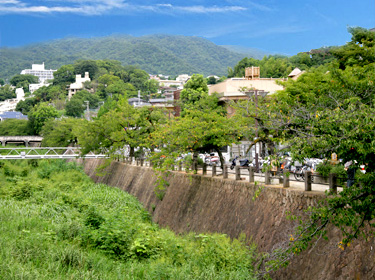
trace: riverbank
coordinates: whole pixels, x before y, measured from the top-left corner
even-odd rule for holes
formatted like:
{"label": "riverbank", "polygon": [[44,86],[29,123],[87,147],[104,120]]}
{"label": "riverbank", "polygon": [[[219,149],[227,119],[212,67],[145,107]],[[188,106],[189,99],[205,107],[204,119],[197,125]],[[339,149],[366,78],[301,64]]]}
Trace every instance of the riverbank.
{"label": "riverbank", "polygon": [[[325,197],[321,192],[308,192],[292,189],[285,189],[279,186],[265,187],[256,199],[253,198],[259,187],[244,181],[240,181],[197,175],[190,175],[183,172],[173,172],[168,179],[169,185],[162,201],[157,198],[154,192],[156,177],[153,170],[147,167],[140,167],[114,162],[107,168],[104,176],[96,176],[96,169],[103,160],[85,160],[83,162],[85,171],[94,181],[104,183],[122,189],[137,197],[148,211],[152,214],[153,221],[163,226],[171,228],[177,233],[193,231],[198,232],[216,232],[225,233],[231,237],[237,237],[243,233],[257,244],[260,251],[269,252],[289,239],[294,227],[295,223],[287,219],[288,214],[303,215],[304,211],[308,206],[315,205],[317,201]],[[288,267],[277,272],[274,279],[375,279],[374,259],[375,241],[357,241],[343,251],[337,246],[340,241],[340,236],[338,230],[330,229],[328,234],[330,241],[321,240],[315,244],[313,248],[294,258]]]}

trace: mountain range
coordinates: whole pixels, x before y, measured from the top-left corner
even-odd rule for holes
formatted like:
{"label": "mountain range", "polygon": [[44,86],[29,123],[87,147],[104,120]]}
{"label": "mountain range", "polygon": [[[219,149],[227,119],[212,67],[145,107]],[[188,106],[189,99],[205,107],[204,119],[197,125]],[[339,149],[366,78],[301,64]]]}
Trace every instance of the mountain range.
{"label": "mountain range", "polygon": [[63,65],[70,64],[79,59],[102,60],[118,60],[124,65],[135,65],[151,74],[157,74],[172,75],[201,73],[199,74],[223,76],[227,74],[227,68],[232,67],[245,56],[257,58],[261,58],[265,53],[255,49],[241,49],[231,46],[219,46],[208,40],[200,37],[172,35],[153,35],[138,37],[126,35],[113,35],[105,37],[85,38],[67,38],[43,42],[20,47],[8,48],[0,48],[0,78],[7,80],[19,73],[24,69],[30,69],[32,64],[40,64],[44,62],[47,69],[57,69]]}

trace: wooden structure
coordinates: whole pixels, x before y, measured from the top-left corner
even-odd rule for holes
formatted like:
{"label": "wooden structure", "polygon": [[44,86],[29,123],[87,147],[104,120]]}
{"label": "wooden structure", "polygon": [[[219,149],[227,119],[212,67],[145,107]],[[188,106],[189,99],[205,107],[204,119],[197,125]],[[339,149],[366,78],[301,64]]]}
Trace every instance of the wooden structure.
{"label": "wooden structure", "polygon": [[250,67],[246,67],[245,70],[245,78],[249,80],[260,79],[260,67],[256,67],[252,66]]}

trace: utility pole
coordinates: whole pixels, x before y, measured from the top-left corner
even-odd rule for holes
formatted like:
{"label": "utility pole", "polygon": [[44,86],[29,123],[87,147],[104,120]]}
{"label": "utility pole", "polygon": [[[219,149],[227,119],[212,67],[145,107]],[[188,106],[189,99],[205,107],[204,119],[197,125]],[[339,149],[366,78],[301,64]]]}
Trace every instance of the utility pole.
{"label": "utility pole", "polygon": [[90,120],[89,103],[89,101],[84,101],[86,104],[86,109],[87,107],[86,112],[87,116],[87,120]]}
{"label": "utility pole", "polygon": [[[253,90],[249,90],[245,92],[246,95],[250,97],[252,97],[254,94],[255,112],[255,139],[253,140],[258,140],[258,122],[257,118],[258,114],[258,93],[264,98],[269,92],[263,90],[259,90],[255,89]],[[258,174],[259,170],[259,156],[257,152],[257,144],[256,142],[254,146],[255,150],[255,159],[256,171]],[[258,147],[259,152],[261,152],[261,147],[259,142]]]}

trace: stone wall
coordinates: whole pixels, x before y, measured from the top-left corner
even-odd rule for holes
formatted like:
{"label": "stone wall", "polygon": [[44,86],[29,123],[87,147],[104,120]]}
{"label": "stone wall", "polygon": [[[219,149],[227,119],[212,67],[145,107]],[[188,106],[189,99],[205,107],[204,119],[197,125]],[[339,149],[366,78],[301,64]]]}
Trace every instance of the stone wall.
{"label": "stone wall", "polygon": [[[265,187],[257,199],[253,200],[254,193],[259,187],[246,182],[196,175],[189,175],[182,172],[173,172],[168,179],[170,184],[162,201],[155,196],[154,191],[156,176],[151,168],[132,166],[114,162],[107,168],[104,176],[96,176],[96,169],[103,160],[86,160],[84,162],[85,171],[93,180],[119,188],[137,197],[148,211],[152,213],[153,221],[162,226],[166,226],[178,233],[191,231],[198,232],[216,232],[225,233],[232,237],[237,237],[243,232],[257,244],[260,251],[270,251],[289,238],[295,224],[286,219],[288,212],[299,215],[303,215],[303,211],[308,205],[313,205],[324,196],[320,193],[296,191],[275,187]],[[331,229],[329,232],[330,242],[321,240],[306,252],[294,258],[289,266],[273,275],[273,279],[375,279],[374,261],[375,241],[356,241],[344,251],[338,248],[337,244],[340,240],[339,231]]]}

